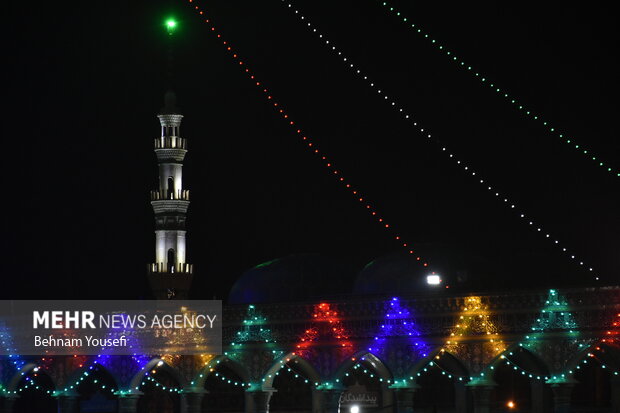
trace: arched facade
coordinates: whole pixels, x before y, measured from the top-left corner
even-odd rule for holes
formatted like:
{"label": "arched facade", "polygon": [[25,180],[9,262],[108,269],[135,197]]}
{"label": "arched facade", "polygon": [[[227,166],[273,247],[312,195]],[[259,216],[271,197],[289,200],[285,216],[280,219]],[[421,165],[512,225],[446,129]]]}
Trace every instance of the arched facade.
{"label": "arched facade", "polygon": [[[477,297],[478,312],[470,313],[472,301],[466,296],[402,297],[398,309],[408,309],[407,317],[391,321],[393,327],[415,325],[415,329],[385,329],[387,315],[394,306],[392,297],[315,303],[261,304],[251,307],[252,315],[260,314],[271,335],[270,340],[248,341],[233,340],[244,324],[248,309],[247,305],[229,305],[224,308],[227,324],[223,332],[225,354],[212,356],[106,357],[0,358],[3,381],[2,402],[6,412],[15,412],[30,403],[52,404],[62,412],[68,412],[88,396],[103,394],[123,413],[145,411],[149,403],[160,405],[165,411],[187,413],[219,411],[228,405],[229,411],[263,412],[269,410],[270,401],[276,411],[290,411],[291,400],[303,400],[299,411],[332,412],[349,410],[358,399],[362,410],[409,411],[417,406],[421,409],[450,410],[465,413],[485,408],[502,410],[510,401],[533,413],[594,403],[601,412],[619,408],[620,347],[611,331],[617,311],[618,289],[569,290],[565,294],[574,324],[569,330],[549,324],[539,327],[547,292],[536,292]],[[492,332],[481,328],[467,317],[494,325]],[[307,331],[328,332],[310,340]],[[226,406],[215,407],[214,400],[228,399]],[[97,385],[106,382],[106,389],[94,387],[95,376],[99,377]],[[44,392],[44,397],[35,396],[35,389]],[[38,380],[45,385],[25,386]],[[605,307],[598,306],[600,302],[613,303]],[[308,338],[303,347],[298,344]]]}

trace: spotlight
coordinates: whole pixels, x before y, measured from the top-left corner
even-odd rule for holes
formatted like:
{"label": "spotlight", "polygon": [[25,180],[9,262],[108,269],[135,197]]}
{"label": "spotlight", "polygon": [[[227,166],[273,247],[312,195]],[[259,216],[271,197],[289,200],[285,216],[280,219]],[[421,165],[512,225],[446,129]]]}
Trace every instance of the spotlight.
{"label": "spotlight", "polygon": [[442,281],[439,275],[435,274],[431,274],[426,277],[427,284],[429,285],[433,285],[433,286],[441,284]]}

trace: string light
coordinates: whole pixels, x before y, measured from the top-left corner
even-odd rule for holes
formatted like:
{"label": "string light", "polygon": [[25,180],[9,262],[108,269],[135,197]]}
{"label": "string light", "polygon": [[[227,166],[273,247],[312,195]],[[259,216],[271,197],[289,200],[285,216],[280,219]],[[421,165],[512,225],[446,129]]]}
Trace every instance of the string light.
{"label": "string light", "polygon": [[[8,357],[16,370],[19,371],[25,365],[25,361],[21,359],[20,355],[16,354],[15,348],[13,346],[13,341],[11,335],[6,331],[0,331],[0,341],[1,345],[5,348],[5,351],[8,355]],[[2,327],[4,330],[5,327]]]}
{"label": "string light", "polygon": [[[536,324],[532,327],[532,331],[540,333],[551,330],[567,330],[572,334],[578,326],[573,315],[570,311],[568,304],[563,297],[561,297],[556,289],[550,289],[545,303],[545,307],[541,310],[541,314],[536,320]],[[536,335],[530,335],[530,339],[535,339]]]}
{"label": "string light", "polygon": [[[373,365],[364,358],[361,358],[360,361],[351,367],[351,370],[359,371],[359,372],[364,374],[368,377],[373,379],[377,376],[376,378],[379,382],[389,384],[393,384],[397,381],[389,379],[385,379],[379,376],[370,369],[362,364],[361,363],[365,361]],[[344,373],[344,377],[349,377],[352,375],[348,372]],[[342,380],[336,378],[335,382],[338,383]]]}
{"label": "string light", "polygon": [[496,186],[492,185],[464,161],[460,159],[453,153],[416,120],[402,107],[375,82],[369,79],[367,75],[335,46],[327,37],[324,32],[320,32],[298,9],[294,8],[290,0],[281,0],[283,4],[287,5],[302,22],[304,26],[311,30],[330,51],[338,56],[345,65],[349,69],[358,77],[365,81],[377,94],[383,101],[387,102],[392,109],[409,122],[429,141],[437,145],[442,153],[457,164],[458,168],[473,179],[507,208],[517,215],[525,225],[527,225],[565,253],[575,263],[593,273],[593,277],[595,281],[599,281],[599,277],[594,272],[593,267],[588,267],[570,251],[566,247],[562,247],[560,241],[549,232],[543,229],[541,225],[534,221],[507,196],[499,191]]}
{"label": "string light", "polygon": [[605,336],[601,341],[604,343],[618,343],[620,334],[620,313],[617,313],[611,323],[611,328],[606,331]]}
{"label": "string light", "polygon": [[[238,361],[242,361],[243,357],[243,345],[246,343],[277,343],[270,329],[265,327],[267,324],[267,318],[257,311],[255,305],[249,305],[247,309],[246,317],[242,322],[242,327],[235,335],[235,341],[231,343],[232,351],[223,353],[227,356]],[[285,352],[279,350],[272,350],[270,354],[272,359],[276,359],[282,356]]]}
{"label": "string light", "polygon": [[315,346],[317,341],[324,341],[325,338],[335,339],[340,350],[347,352],[351,350],[352,344],[349,340],[350,335],[343,325],[340,317],[337,311],[333,310],[328,303],[321,303],[314,306],[314,311],[312,315],[312,326],[305,330],[300,337],[296,349],[296,353],[305,358],[310,359],[310,350]]}
{"label": "string light", "polygon": [[487,343],[492,347],[491,353],[498,354],[506,349],[502,341],[497,339],[497,329],[490,317],[487,306],[482,303],[481,297],[477,296],[470,296],[465,299],[465,306],[453,330],[450,334],[450,337],[440,351],[441,355],[446,351],[457,354],[462,350],[461,342],[463,337],[472,336],[483,336],[488,339]]}
{"label": "string light", "polygon": [[338,181],[371,216],[383,229],[389,232],[392,239],[396,241],[419,261],[422,266],[427,267],[428,263],[419,256],[412,247],[412,245],[404,240],[395,229],[394,225],[390,223],[379,213],[377,208],[347,179],[339,168],[337,168],[333,161],[324,154],[319,148],[316,142],[309,138],[284,109],[284,105],[280,104],[270,90],[266,88],[262,82],[251,72],[247,64],[233,48],[229,42],[225,40],[210,18],[206,18],[206,13],[199,6],[195,5],[193,0],[188,0],[189,3],[194,4],[194,11],[200,15],[203,22],[210,26],[210,32],[217,37],[218,41],[222,43],[228,53],[249,78],[252,82],[263,94],[273,108],[293,131],[300,138],[307,150],[316,155],[334,178]]}
{"label": "string light", "polygon": [[[522,348],[530,348],[536,345],[539,338],[549,331],[556,331],[560,330],[567,331],[569,335],[575,336],[575,331],[578,327],[567,301],[562,297],[556,289],[550,289],[540,314],[536,319],[534,324],[531,328],[531,332],[526,335],[524,340],[518,343],[518,346]],[[539,380],[553,380],[564,379],[566,375],[564,372],[556,376],[542,376],[538,374],[533,374],[519,366],[507,357],[513,356],[513,352],[509,352],[508,355],[504,354],[499,358],[512,366],[514,370],[519,370],[522,375],[526,375],[530,378],[535,378]],[[489,369],[495,369],[492,365]],[[583,348],[583,343],[579,345]]]}
{"label": "string light", "polygon": [[[604,369],[614,376],[618,376],[620,375],[620,371],[610,369],[608,365],[606,364],[592,353],[588,353],[586,358],[585,358],[579,363],[582,364],[587,364],[587,358],[590,358],[598,362],[598,363],[602,369]],[[597,346],[592,350],[595,351],[604,352],[604,351],[601,347]],[[577,366],[576,368],[578,369],[581,367]],[[569,372],[572,374],[573,372],[574,371]]]}
{"label": "string light", "polygon": [[254,305],[249,305],[247,311],[247,315],[242,324],[242,329],[237,332],[235,340],[232,344],[232,346],[245,342],[263,342],[268,343],[270,342],[275,343],[275,339],[273,337],[270,329],[264,327],[267,323],[267,319],[262,314],[258,313]]}
{"label": "string light", "polygon": [[[523,375],[533,379],[541,380],[546,381],[550,379],[550,376],[539,375],[533,374],[519,366],[519,365],[510,360],[507,355],[500,355],[500,359],[513,368],[513,370],[517,370]],[[492,365],[489,369],[493,370],[496,368]],[[510,351],[508,355],[512,356],[514,354]]]}
{"label": "string light", "polygon": [[427,32],[423,31],[421,27],[411,22],[409,18],[386,2],[381,0],[380,3],[390,12],[396,15],[399,20],[416,33],[429,42],[444,56],[449,60],[465,71],[469,73],[507,102],[528,118],[536,121],[543,125],[545,130],[559,138],[564,143],[568,145],[586,158],[600,168],[617,177],[620,177],[620,170],[612,167],[589,149],[564,134],[542,116],[528,109],[518,98],[513,95],[508,93],[504,88],[500,88],[497,84],[479,72],[459,57],[452,52],[448,50]]}
{"label": "string light", "polygon": [[147,381],[153,383],[157,389],[161,389],[161,390],[179,394],[183,393],[182,389],[177,387],[169,386],[164,385],[152,377],[150,376],[146,376],[145,380],[141,381],[140,387],[146,386],[147,382]]}
{"label": "string light", "polygon": [[381,330],[374,338],[373,346],[367,348],[371,353],[380,354],[384,353],[389,339],[396,337],[403,337],[408,338],[414,352],[419,356],[426,357],[429,347],[426,343],[419,339],[420,333],[416,328],[416,324],[409,310],[403,307],[397,297],[394,297],[386,303],[387,310],[384,318],[381,324]]}
{"label": "string light", "polygon": [[[253,387],[253,384],[244,382],[242,380],[238,380],[230,379],[221,373],[216,371],[217,365],[223,360],[218,360],[215,362],[215,366],[209,369],[209,374],[214,377],[216,377],[224,383],[245,388],[249,388]],[[310,380],[305,377],[300,373],[295,371],[286,365],[284,361],[280,360],[280,369],[286,368],[288,372],[292,373],[296,379],[304,380],[304,383],[310,383]],[[273,374],[270,374],[266,377],[270,378],[279,375],[279,370]],[[198,378],[204,378],[206,374],[200,373]],[[191,386],[193,386],[197,383],[195,381],[191,381]],[[264,382],[267,380],[263,377],[262,382]],[[285,361],[290,361],[290,358]]]}
{"label": "string light", "polygon": [[[73,383],[66,386],[61,390],[45,390],[46,393],[56,397],[67,393],[78,388],[79,385],[89,378],[93,378],[93,370],[96,370],[97,362],[95,361],[92,365],[79,376]],[[42,370],[39,366],[33,368],[28,372],[22,372],[22,375],[25,375],[25,386],[24,386],[12,391],[6,390],[2,385],[2,392],[6,394],[18,394],[29,388],[32,388],[36,390],[44,390],[43,387],[34,383],[34,378],[30,376],[31,374],[36,377]],[[98,384],[100,390],[105,391],[115,392],[113,387],[100,383],[98,379],[92,379],[92,384]]]}
{"label": "string light", "polygon": [[[424,368],[416,373],[416,377],[421,377],[425,373],[431,372],[429,368],[435,368],[440,370],[442,375],[446,376],[450,379],[455,378],[459,381],[463,381],[467,382],[468,381],[473,380],[473,377],[456,375],[446,370],[442,367],[436,362],[430,361]],[[415,377],[414,376],[410,376],[409,379],[414,381]]]}

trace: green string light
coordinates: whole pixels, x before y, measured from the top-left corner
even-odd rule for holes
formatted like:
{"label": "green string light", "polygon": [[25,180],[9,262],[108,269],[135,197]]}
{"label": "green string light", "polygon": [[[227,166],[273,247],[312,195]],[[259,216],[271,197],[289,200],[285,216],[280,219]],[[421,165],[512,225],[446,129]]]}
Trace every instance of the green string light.
{"label": "green string light", "polygon": [[[571,139],[565,136],[547,122],[542,120],[540,116],[534,114],[529,110],[525,109],[524,105],[515,97],[505,92],[503,92],[493,84],[485,83],[487,79],[481,76],[479,72],[475,72],[473,68],[468,65],[466,71],[473,71],[474,76],[480,79],[481,82],[489,86],[495,92],[509,103],[523,112],[526,116],[530,117],[539,122],[543,125],[545,129],[554,134],[563,142],[574,148],[579,154],[587,155],[590,151],[579,146],[581,145],[571,145]],[[439,45],[436,40],[430,37],[428,33],[423,33],[421,29],[416,27],[415,23],[410,23],[407,17],[402,17],[400,12],[389,6],[388,2],[384,1],[380,1],[383,6],[387,7],[390,12],[395,13],[398,18],[408,27],[416,30],[412,30],[421,35],[428,40],[447,56],[453,56],[450,61],[457,63],[461,67],[465,67],[465,62],[449,51],[445,51],[443,46]],[[597,166],[617,177],[620,177],[620,170],[608,166],[603,162],[594,162]],[[596,161],[596,157],[585,156],[591,160]]]}
{"label": "green string light", "polygon": [[[294,8],[290,0],[281,0],[284,5],[288,6],[309,30],[318,36],[322,43],[332,52],[341,58],[346,67],[353,71],[356,75],[368,83],[370,87],[400,115],[412,123],[415,128],[427,139],[441,148],[441,152],[448,156],[452,161],[456,163],[458,168],[471,177],[488,191],[493,196],[519,217],[525,224],[531,226],[532,229],[540,233],[557,247],[559,247],[574,262],[582,267],[586,267],[584,261],[580,260],[565,247],[560,247],[560,241],[548,232],[544,231],[540,225],[529,219],[523,211],[519,211],[515,203],[507,196],[499,192],[495,186],[489,185],[485,179],[481,179],[479,174],[463,161],[459,159],[444,146],[438,139],[434,137],[414,120],[411,115],[406,113],[404,108],[397,104],[396,100],[390,96],[363,73],[359,67],[354,64],[331,42],[327,38],[324,32],[319,32],[316,28],[299,9]],[[587,269],[592,275],[595,281],[599,281],[599,277],[595,274],[592,267],[587,267]],[[501,90],[495,84],[488,85],[500,92]],[[485,81],[484,77],[481,81]]]}
{"label": "green string light", "polygon": [[[277,112],[301,139],[304,145],[310,152],[319,157],[324,166],[328,168],[331,175],[336,178],[343,187],[354,196],[355,200],[361,204],[364,208],[380,226],[390,233],[390,236],[395,240],[403,247],[424,267],[428,267],[428,263],[412,249],[411,245],[404,241],[396,232],[393,224],[388,224],[384,218],[380,215],[372,204],[343,176],[342,171],[337,168],[334,164],[317,146],[295,123],[284,110],[283,106],[279,103],[271,93],[257,78],[250,70],[247,64],[232,47],[230,43],[222,38],[223,37],[210,18],[206,18],[205,12],[199,6],[193,5],[194,10],[200,17],[206,23],[210,26],[210,33],[217,37],[217,41],[222,43],[235,61],[244,71],[251,81],[263,93],[265,97]],[[189,4],[194,0],[188,0]]]}

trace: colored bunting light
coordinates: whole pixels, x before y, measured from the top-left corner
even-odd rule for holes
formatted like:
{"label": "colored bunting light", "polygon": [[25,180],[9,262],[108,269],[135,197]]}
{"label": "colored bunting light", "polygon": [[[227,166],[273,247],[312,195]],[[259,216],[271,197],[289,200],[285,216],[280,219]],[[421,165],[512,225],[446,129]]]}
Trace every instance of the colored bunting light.
{"label": "colored bunting light", "polygon": [[232,345],[240,344],[246,342],[264,342],[266,343],[275,342],[270,329],[266,328],[267,320],[264,316],[257,311],[254,305],[249,305],[247,311],[247,315],[242,324],[242,329],[238,331],[235,340]]}
{"label": "colored bunting light", "polygon": [[433,37],[419,26],[414,23],[402,13],[393,7],[386,1],[381,0],[380,3],[390,12],[396,15],[398,19],[413,31],[429,42],[443,55],[456,65],[476,78],[484,85],[488,87],[505,101],[522,113],[528,118],[536,121],[544,127],[546,131],[558,137],[561,141],[574,149],[598,167],[615,176],[620,178],[620,170],[611,166],[605,162],[598,156],[593,154],[591,150],[578,143],[572,138],[567,136],[559,130],[542,116],[535,113],[526,107],[519,99],[502,88],[498,87],[497,83],[490,80],[452,52],[448,50]]}
{"label": "colored bunting light", "polygon": [[[356,75],[367,83],[381,100],[387,102],[390,107],[406,120],[411,123],[414,129],[418,130],[425,139],[435,144],[446,157],[456,164],[458,168],[480,185],[502,204],[518,216],[523,223],[542,236],[565,253],[570,259],[581,267],[587,267],[590,273],[594,271],[592,267],[588,267],[570,251],[566,247],[562,247],[560,241],[549,232],[543,229],[541,225],[533,220],[509,197],[505,194],[500,192],[495,185],[491,185],[488,180],[481,178],[480,174],[464,161],[460,159],[426,129],[399,105],[393,97],[389,95],[374,81],[370,80],[368,76],[346,56],[329,40],[324,32],[320,32],[298,9],[294,8],[290,0],[281,0],[283,4],[287,5],[307,28],[318,37],[323,44],[342,61],[344,65]],[[599,276],[593,274],[594,281],[599,281]]]}
{"label": "colored bunting light", "polygon": [[475,296],[466,297],[465,306],[454,328],[450,334],[450,338],[439,352],[442,354],[446,351],[458,354],[462,351],[460,343],[465,337],[485,337],[485,341],[491,346],[491,353],[498,354],[505,350],[505,346],[502,341],[497,338],[498,329],[492,321],[487,307],[482,301],[481,297]]}
{"label": "colored bunting light", "polygon": [[296,349],[296,354],[306,358],[308,351],[318,344],[330,343],[336,345],[342,349],[349,349],[353,346],[349,340],[349,333],[345,328],[337,311],[333,310],[329,303],[321,303],[314,306],[314,311],[312,315],[312,326],[305,330],[300,337]]}
{"label": "colored bunting light", "polygon": [[270,90],[265,87],[250,70],[247,64],[232,47],[230,43],[223,39],[219,31],[213,24],[210,18],[206,18],[206,13],[199,6],[195,5],[193,0],[188,0],[188,2],[194,4],[194,10],[200,15],[204,23],[208,24],[210,28],[209,32],[216,36],[229,54],[245,73],[256,87],[260,90],[273,108],[301,140],[306,148],[312,153],[316,155],[323,165],[329,170],[331,175],[353,196],[356,201],[361,204],[364,208],[380,226],[390,233],[391,238],[396,241],[419,261],[422,266],[427,267],[428,263],[422,259],[422,257],[416,254],[410,243],[406,242],[396,231],[393,224],[388,223],[383,216],[379,213],[374,205],[347,179],[343,175],[342,171],[335,166],[334,162],[325,155],[319,148],[316,142],[311,139],[303,131],[292,119],[281,104],[277,100]]}
{"label": "colored bunting light", "polygon": [[416,323],[408,309],[403,307],[397,297],[393,297],[388,303],[385,316],[381,324],[381,329],[374,339],[373,345],[369,347],[369,351],[376,354],[381,354],[385,349],[390,338],[405,338],[411,341],[412,350],[422,357],[426,357],[429,349],[428,345],[419,338],[420,334],[416,327]]}

